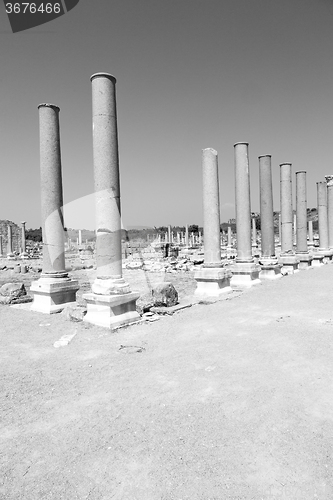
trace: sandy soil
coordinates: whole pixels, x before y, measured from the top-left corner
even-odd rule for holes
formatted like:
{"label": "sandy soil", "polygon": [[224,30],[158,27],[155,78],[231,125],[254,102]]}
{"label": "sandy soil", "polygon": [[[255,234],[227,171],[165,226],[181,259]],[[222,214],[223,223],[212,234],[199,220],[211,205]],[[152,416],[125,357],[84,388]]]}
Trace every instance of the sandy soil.
{"label": "sandy soil", "polygon": [[[134,500],[315,499],[333,499],[332,458],[333,432],[333,321],[332,298],[333,264],[260,285],[242,294],[231,294],[216,303],[194,306],[155,322],[127,327],[112,333],[100,327],[67,321],[63,314],[46,315],[4,306],[0,307],[1,331],[0,368],[1,372],[0,499],[7,500]],[[196,284],[190,273],[167,275],[179,290],[181,301],[191,297]],[[126,271],[125,276],[135,290],[148,291],[147,276],[141,271]],[[23,279],[30,283],[34,275],[15,275],[9,270],[0,273],[0,283]],[[88,288],[94,271],[78,271],[71,274],[78,276],[83,290]],[[75,335],[67,346],[55,348],[54,344],[64,335]]]}

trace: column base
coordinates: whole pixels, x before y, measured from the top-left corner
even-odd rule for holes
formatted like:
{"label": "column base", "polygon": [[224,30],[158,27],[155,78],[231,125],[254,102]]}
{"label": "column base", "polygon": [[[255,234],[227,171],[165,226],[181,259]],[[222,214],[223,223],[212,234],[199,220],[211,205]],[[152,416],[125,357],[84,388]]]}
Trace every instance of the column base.
{"label": "column base", "polygon": [[280,254],[278,262],[282,267],[281,270],[282,273],[293,274],[299,271],[298,267],[299,265],[299,260],[296,256],[296,255],[292,253],[293,254]]}
{"label": "column base", "polygon": [[241,290],[249,288],[257,284],[260,284],[261,282],[259,278],[260,266],[253,262],[236,262],[232,267],[231,265],[232,276],[230,284],[233,290]]}
{"label": "column base", "polygon": [[10,260],[16,260],[16,257],[14,253],[11,252],[7,254],[7,259]]}
{"label": "column base", "polygon": [[30,291],[33,295],[33,302],[30,309],[33,311],[49,314],[60,312],[64,309],[65,306],[76,303],[76,293],[79,289],[79,285],[77,280],[74,280],[68,277],[62,278],[54,278],[42,277],[38,280],[31,283]]}
{"label": "column base", "polygon": [[197,282],[197,287],[194,293],[195,296],[210,296],[217,297],[223,294],[231,292],[232,290],[230,286],[230,279],[232,275],[230,269],[221,268],[221,267],[212,268],[206,267],[208,268],[203,267],[195,272],[194,278]]}
{"label": "column base", "polygon": [[85,299],[87,303],[87,313],[85,316],[83,321],[99,326],[111,329],[112,330],[122,326],[138,322],[142,319],[136,309],[136,302],[140,295],[138,292],[130,292],[120,295],[100,295],[92,293],[83,294],[83,299]]}
{"label": "column base", "polygon": [[317,267],[328,263],[332,258],[332,251],[328,249],[325,249],[317,248],[313,251],[312,256],[313,260],[312,261],[312,265],[313,267]]}
{"label": "column base", "polygon": [[261,270],[259,274],[259,278],[262,279],[274,280],[282,277],[281,270],[281,266],[278,262],[277,258],[262,258],[258,260],[261,267]]}
{"label": "column base", "polygon": [[312,259],[313,259],[312,255],[308,252],[303,252],[305,253],[297,253],[295,254],[299,261],[299,267],[298,265],[299,270],[306,270],[310,268],[311,268]]}
{"label": "column base", "polygon": [[20,259],[25,260],[29,259],[29,254],[27,252],[23,252],[19,255]]}

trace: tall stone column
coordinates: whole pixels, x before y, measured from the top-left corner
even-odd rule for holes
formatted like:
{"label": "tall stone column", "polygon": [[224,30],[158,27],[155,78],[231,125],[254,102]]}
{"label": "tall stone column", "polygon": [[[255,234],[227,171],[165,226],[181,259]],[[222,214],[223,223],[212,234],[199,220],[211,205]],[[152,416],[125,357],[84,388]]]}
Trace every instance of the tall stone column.
{"label": "tall stone column", "polygon": [[296,217],[296,213],[294,213],[293,218],[293,244],[295,248],[297,245],[297,228]]}
{"label": "tall stone column", "polygon": [[231,249],[232,247],[232,235],[231,226],[228,226],[227,233],[227,245],[228,249]]}
{"label": "tall stone column", "polygon": [[252,219],[252,247],[254,251],[255,252],[258,246],[257,243],[257,234],[256,223],[256,219],[254,216]]}
{"label": "tall stone column", "polygon": [[15,254],[13,253],[12,234],[12,229],[11,225],[8,225],[8,229],[7,246],[7,258],[10,260],[14,260],[15,258]]}
{"label": "tall stone column", "polygon": [[230,284],[231,272],[222,267],[220,240],[220,209],[219,192],[218,161],[217,152],[213,148],[202,149],[203,194],[204,243],[204,266],[193,275],[197,282],[196,295],[205,295],[218,296],[222,293],[231,291]]}
{"label": "tall stone column", "polygon": [[248,143],[242,142],[234,144],[235,172],[235,190],[236,212],[237,250],[236,262],[232,269],[231,287],[235,289],[242,289],[260,283],[259,276],[260,266],[256,265],[252,256],[251,239],[251,217],[250,194],[249,160],[248,155]]}
{"label": "tall stone column", "polygon": [[279,257],[279,262],[282,266],[282,271],[289,274],[292,274],[297,271],[299,262],[293,250],[293,219],[292,196],[292,180],[291,173],[292,163],[284,163],[280,165],[280,199],[281,221],[281,253]]}
{"label": "tall stone column", "polygon": [[4,236],[0,235],[0,256],[4,255],[3,254],[3,237]]}
{"label": "tall stone column", "polygon": [[80,247],[82,244],[82,231],[83,230],[79,229],[78,244]]}
{"label": "tall stone column", "polygon": [[327,185],[327,203],[328,223],[328,241],[329,249],[333,251],[333,175],[326,175],[325,177]]}
{"label": "tall stone column", "polygon": [[273,209],[272,171],[271,170],[271,155],[263,155],[259,157],[259,173],[260,195],[261,236],[261,256],[259,260],[261,266],[260,279],[275,279],[281,277],[281,267],[278,263],[275,253],[274,224]]}
{"label": "tall stone column", "polygon": [[307,269],[311,266],[312,258],[308,250],[307,241],[307,206],[306,183],[306,171],[298,171],[296,174],[296,255],[300,262],[299,267],[300,270]]}
{"label": "tall stone column", "polygon": [[324,263],[331,259],[332,253],[329,248],[328,221],[327,198],[327,185],[325,181],[320,181],[322,182],[317,182],[317,198],[318,220],[319,242],[319,247],[313,254],[313,265],[315,266]]}
{"label": "tall stone column", "polygon": [[308,222],[308,233],[309,237],[308,246],[309,250],[312,250],[314,247],[313,230],[313,222],[314,221],[310,220]]}
{"label": "tall stone column", "polygon": [[278,216],[278,227],[279,241],[277,245],[281,250],[282,231],[281,218],[281,211]]}
{"label": "tall stone column", "polygon": [[49,314],[60,311],[67,305],[76,301],[76,293],[79,288],[78,281],[71,279],[65,269],[64,233],[62,180],[59,120],[59,107],[51,104],[41,104],[38,106],[39,112],[40,138],[40,160],[41,194],[42,230],[43,238],[43,261],[41,278],[33,283],[30,289],[34,297],[31,309]]}
{"label": "tall stone column", "polygon": [[21,228],[21,251],[20,258],[23,259],[28,259],[29,257],[28,253],[26,251],[26,241],[25,226],[26,222],[24,221],[20,223],[22,224]]}
{"label": "tall stone column", "polygon": [[87,313],[84,319],[87,322],[113,329],[125,324],[131,323],[141,319],[136,310],[136,304],[139,294],[130,291],[129,285],[122,277],[121,217],[117,120],[116,99],[116,79],[108,73],[97,73],[91,76],[92,88],[93,114],[93,153],[96,208],[96,227],[97,231],[96,246],[96,255],[97,277],[92,286],[92,292],[83,296],[87,302]]}

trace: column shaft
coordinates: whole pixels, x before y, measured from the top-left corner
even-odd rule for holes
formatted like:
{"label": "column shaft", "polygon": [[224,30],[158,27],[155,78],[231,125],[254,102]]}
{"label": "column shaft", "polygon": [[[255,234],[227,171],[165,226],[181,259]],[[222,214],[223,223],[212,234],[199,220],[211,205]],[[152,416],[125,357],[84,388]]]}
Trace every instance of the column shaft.
{"label": "column shaft", "polygon": [[296,252],[304,253],[308,251],[307,242],[307,207],[306,184],[306,171],[297,171],[296,174],[296,246]]}
{"label": "column shaft", "polygon": [[327,185],[327,202],[328,222],[328,238],[329,248],[333,250],[333,175],[327,175],[325,177]]}
{"label": "column shaft", "polygon": [[293,252],[293,221],[292,198],[292,190],[291,167],[291,163],[280,164],[280,198],[281,220],[281,254]]}
{"label": "column shaft", "polygon": [[269,258],[275,256],[274,226],[273,209],[272,173],[271,170],[271,155],[259,156],[259,172],[260,194],[261,233],[261,254],[262,258]]}
{"label": "column shaft", "polygon": [[97,278],[113,278],[117,279],[122,277],[121,228],[121,221],[118,144],[116,100],[116,80],[111,74],[98,73],[91,76],[92,86],[93,114],[93,150],[96,205],[96,227],[97,231],[96,244],[96,256]]}
{"label": "column shaft", "polygon": [[218,160],[217,153],[214,149],[208,148],[202,150],[203,191],[203,214],[205,239],[204,244],[204,265],[208,267],[219,266],[221,263],[220,240],[220,210],[219,193]]}
{"label": "column shaft", "polygon": [[249,161],[248,156],[248,143],[238,143],[234,145],[235,165],[235,183],[236,219],[237,245],[237,255],[236,262],[253,262],[251,243],[251,218],[250,195]]}
{"label": "column shaft", "polygon": [[329,248],[328,231],[328,225],[327,202],[327,187],[326,182],[322,181],[317,183],[317,198],[318,214],[318,218],[319,240],[320,248],[325,250]]}
{"label": "column shaft", "polygon": [[13,251],[12,246],[12,228],[9,224],[8,226],[8,237],[7,248],[7,252],[8,254],[12,254]]}
{"label": "column shaft", "polygon": [[60,135],[59,126],[59,113],[60,109],[56,106],[49,104],[41,104],[38,106],[39,112],[40,136],[40,159],[41,193],[42,227],[43,239],[43,261],[42,270],[43,274],[51,274],[58,273],[65,274],[64,235],[63,208],[62,174],[61,169]]}

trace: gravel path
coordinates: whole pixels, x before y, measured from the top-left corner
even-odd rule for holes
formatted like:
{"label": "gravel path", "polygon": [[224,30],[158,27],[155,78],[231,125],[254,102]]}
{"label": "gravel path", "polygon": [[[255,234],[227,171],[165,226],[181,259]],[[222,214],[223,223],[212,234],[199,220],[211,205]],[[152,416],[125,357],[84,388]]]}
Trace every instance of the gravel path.
{"label": "gravel path", "polygon": [[[121,329],[113,333],[87,324],[68,322],[62,314],[48,316],[4,306],[0,307],[1,329],[0,369],[1,373],[0,500],[135,500],[314,499],[333,499],[332,458],[333,432],[333,293],[333,264],[270,281],[241,294],[231,294],[220,301],[209,305],[196,305],[155,322]],[[55,348],[54,344],[64,335],[74,336],[68,346]],[[195,289],[193,280],[188,278],[188,286],[183,288],[181,298]],[[140,275],[132,270],[129,279],[138,284]]]}

